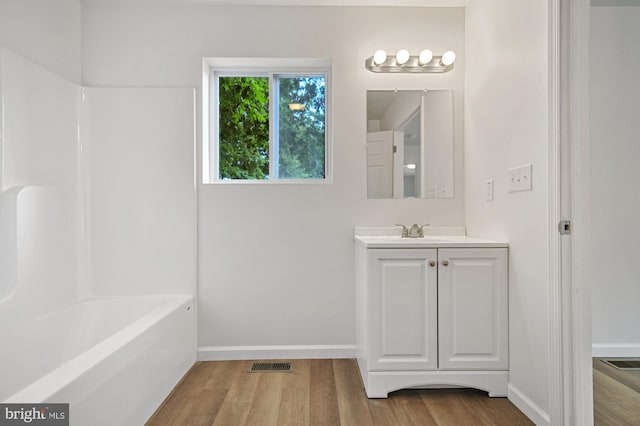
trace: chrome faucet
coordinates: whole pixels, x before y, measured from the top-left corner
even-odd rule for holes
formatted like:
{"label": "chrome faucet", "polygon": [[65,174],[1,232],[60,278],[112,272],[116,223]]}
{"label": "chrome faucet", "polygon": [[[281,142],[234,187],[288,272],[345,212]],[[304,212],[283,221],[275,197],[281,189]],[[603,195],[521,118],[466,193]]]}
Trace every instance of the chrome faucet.
{"label": "chrome faucet", "polygon": [[400,224],[396,224],[396,226],[401,226],[402,228],[402,233],[401,237],[404,238],[408,238],[409,236],[409,232],[408,228],[404,225]]}
{"label": "chrome faucet", "polygon": [[420,225],[418,224],[413,224],[409,229],[404,225],[400,224],[395,224],[402,227],[402,238],[420,238],[424,237],[423,226],[429,226],[429,224]]}
{"label": "chrome faucet", "polygon": [[412,238],[420,238],[424,237],[424,234],[422,226],[417,224],[413,224],[410,229],[409,232],[409,237]]}

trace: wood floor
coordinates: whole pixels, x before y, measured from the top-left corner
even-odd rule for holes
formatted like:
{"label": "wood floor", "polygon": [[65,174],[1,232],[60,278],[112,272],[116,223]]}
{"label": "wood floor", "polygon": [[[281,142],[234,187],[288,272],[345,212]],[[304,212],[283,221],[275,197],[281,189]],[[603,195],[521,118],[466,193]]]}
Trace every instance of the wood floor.
{"label": "wood floor", "polygon": [[355,361],[347,359],[331,360],[292,360],[293,373],[266,372],[262,373],[247,373],[252,361],[197,362],[190,371],[149,421],[148,426],[169,425],[173,426],[186,425],[264,426],[275,425],[340,425],[349,426],[372,425],[378,426],[429,425],[510,425],[533,425],[507,398],[489,398],[486,393],[470,389],[404,390],[392,393],[388,399],[366,399]]}
{"label": "wood floor", "polygon": [[640,370],[619,370],[603,362],[598,358],[594,358],[593,363],[594,422],[598,426],[635,426],[640,425]]}

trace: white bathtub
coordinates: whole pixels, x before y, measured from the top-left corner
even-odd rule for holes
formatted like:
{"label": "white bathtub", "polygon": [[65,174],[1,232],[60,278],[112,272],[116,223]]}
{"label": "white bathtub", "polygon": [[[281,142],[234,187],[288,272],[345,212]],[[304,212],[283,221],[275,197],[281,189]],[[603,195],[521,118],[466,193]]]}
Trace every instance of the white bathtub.
{"label": "white bathtub", "polygon": [[70,404],[70,425],[142,425],[196,360],[196,319],[192,296],[134,296],[82,301],[34,320],[22,326],[3,331],[4,340],[0,346],[0,399],[7,403],[27,403],[58,402]]}

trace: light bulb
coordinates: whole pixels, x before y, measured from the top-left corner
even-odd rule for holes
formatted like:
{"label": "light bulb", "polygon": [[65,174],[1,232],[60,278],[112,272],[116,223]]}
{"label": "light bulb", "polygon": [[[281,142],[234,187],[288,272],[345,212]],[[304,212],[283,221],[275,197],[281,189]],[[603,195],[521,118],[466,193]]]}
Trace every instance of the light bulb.
{"label": "light bulb", "polygon": [[396,54],[396,62],[397,64],[402,65],[406,63],[409,59],[410,55],[407,49],[400,49]]}
{"label": "light bulb", "polygon": [[405,164],[405,166],[407,169],[414,170],[416,169],[416,164],[412,163],[408,163],[410,164]]}
{"label": "light bulb", "polygon": [[448,66],[454,63],[456,56],[454,52],[452,51],[446,51],[442,56],[441,61],[442,65],[447,66]]}
{"label": "light bulb", "polygon": [[424,65],[430,62],[433,58],[433,54],[431,50],[427,49],[420,51],[419,58],[419,63],[420,65]]}
{"label": "light bulb", "polygon": [[385,51],[383,50],[378,50],[374,53],[373,58],[373,62],[375,65],[379,65],[383,64],[386,60],[387,59],[387,55]]}

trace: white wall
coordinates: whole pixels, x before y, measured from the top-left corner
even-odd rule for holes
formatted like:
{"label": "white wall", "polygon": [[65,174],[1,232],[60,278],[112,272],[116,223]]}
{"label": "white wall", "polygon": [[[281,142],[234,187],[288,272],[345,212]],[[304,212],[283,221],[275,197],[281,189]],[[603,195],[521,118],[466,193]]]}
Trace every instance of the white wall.
{"label": "white wall", "polygon": [[[548,423],[549,365],[549,274],[548,167],[548,4],[537,0],[473,0],[466,10],[466,36],[467,68],[465,108],[465,218],[469,235],[504,239],[510,243],[509,262],[510,368],[509,398],[538,424]],[[533,192],[506,193],[507,169],[529,163],[533,165]],[[484,181],[494,180],[494,201],[485,201]]]}
{"label": "white wall", "polygon": [[[464,17],[462,9],[389,8],[279,7],[143,6],[85,4],[82,9],[83,41],[83,77],[85,84],[99,86],[163,86],[200,87],[203,56],[290,57],[333,57],[333,185],[199,185],[199,344],[203,347],[282,345],[350,345],[354,344],[353,293],[354,270],[352,233],[354,225],[386,225],[399,222],[463,226],[462,148],[457,149],[456,198],[448,200],[367,200],[365,182],[366,89],[391,89],[454,88],[458,105],[462,105],[464,69]],[[378,47],[392,52],[403,47],[415,53],[428,46],[436,53],[455,49],[459,58],[453,71],[444,75],[378,75],[365,70],[364,61]]]}
{"label": "white wall", "polygon": [[80,5],[78,0],[0,0],[0,46],[6,47],[66,79],[75,83],[79,83],[81,79],[81,63],[80,58],[81,44],[80,33],[81,29],[80,14]]}
{"label": "white wall", "polygon": [[592,251],[591,273],[592,291],[593,344],[594,356],[640,356],[640,282],[636,268],[640,230],[638,219],[640,211],[640,169],[637,164],[640,157],[640,86],[637,72],[640,67],[640,50],[637,45],[640,38],[640,7],[592,7],[590,38],[591,47],[590,86],[590,161],[591,201],[590,210],[592,225],[591,235]]}

